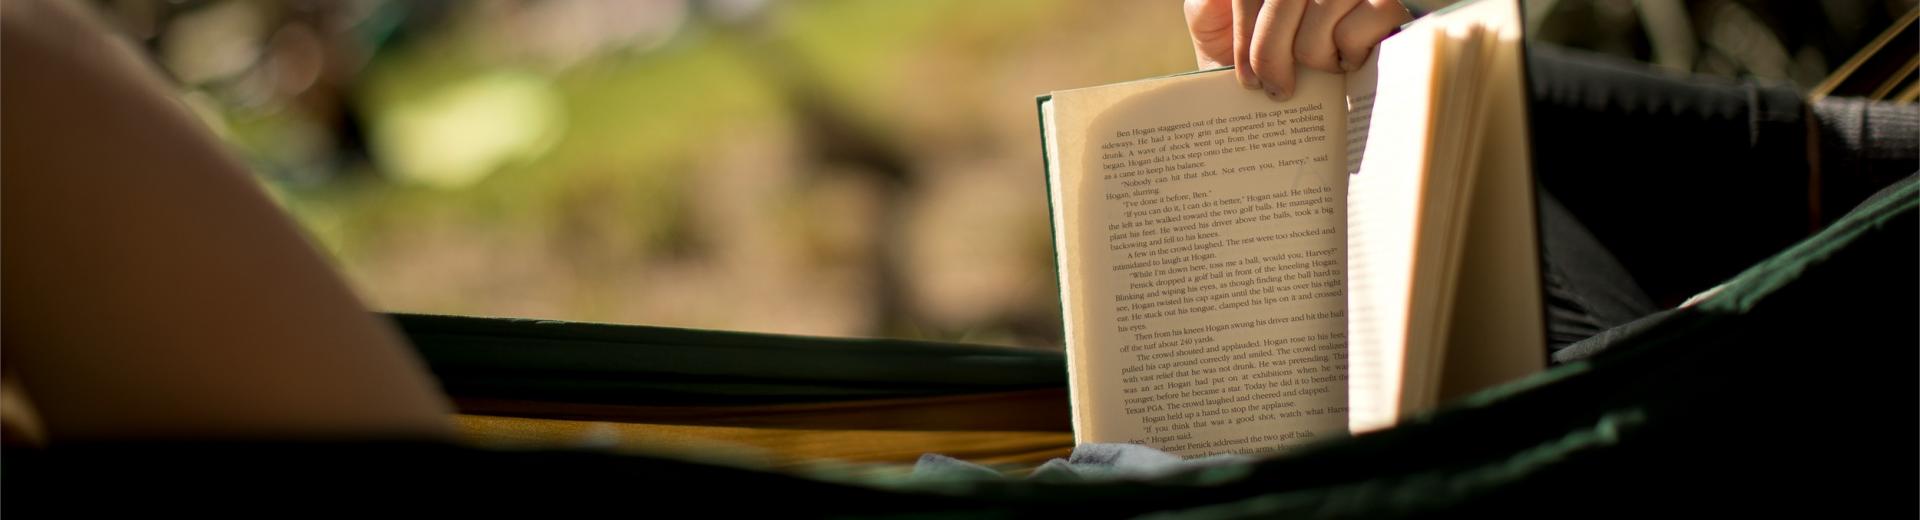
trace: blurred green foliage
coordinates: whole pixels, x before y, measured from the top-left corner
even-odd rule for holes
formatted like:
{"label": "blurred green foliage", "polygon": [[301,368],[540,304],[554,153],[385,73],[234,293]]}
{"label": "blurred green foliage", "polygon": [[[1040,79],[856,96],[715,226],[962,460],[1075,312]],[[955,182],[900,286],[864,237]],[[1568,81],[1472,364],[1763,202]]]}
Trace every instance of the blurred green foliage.
{"label": "blurred green foliage", "polygon": [[[182,85],[187,100],[256,167],[270,193],[292,212],[375,307],[400,311],[533,317],[818,334],[896,336],[1057,346],[1060,326],[1032,103],[1035,94],[1182,71],[1193,64],[1178,3],[1008,0],[616,1],[347,1],[330,3],[101,1]],[[1703,71],[1817,77],[1853,40],[1833,37],[1835,26],[1868,25],[1911,3],[1860,1],[1809,5],[1727,0],[1565,2],[1528,0],[1536,33],[1557,41]]]}

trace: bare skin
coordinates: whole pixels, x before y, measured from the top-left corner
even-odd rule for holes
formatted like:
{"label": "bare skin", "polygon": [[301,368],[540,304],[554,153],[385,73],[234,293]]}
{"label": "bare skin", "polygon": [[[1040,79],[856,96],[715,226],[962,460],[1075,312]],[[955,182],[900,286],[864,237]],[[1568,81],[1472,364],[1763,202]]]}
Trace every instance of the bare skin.
{"label": "bare skin", "polygon": [[1185,0],[1184,11],[1199,67],[1206,68],[1233,65],[1240,83],[1250,89],[1262,89],[1272,98],[1283,100],[1291,97],[1295,84],[1295,65],[1336,73],[1359,66],[1375,46],[1412,17],[1406,8],[1397,0]]}
{"label": "bare skin", "polygon": [[450,408],[422,364],[390,325],[369,312],[292,222],[266,197],[247,171],[170,93],[170,89],[127,43],[112,36],[77,3],[10,0],[0,5],[0,143],[0,212],[4,307],[0,312],[7,391],[25,392],[46,442],[164,438],[441,439],[450,436]]}

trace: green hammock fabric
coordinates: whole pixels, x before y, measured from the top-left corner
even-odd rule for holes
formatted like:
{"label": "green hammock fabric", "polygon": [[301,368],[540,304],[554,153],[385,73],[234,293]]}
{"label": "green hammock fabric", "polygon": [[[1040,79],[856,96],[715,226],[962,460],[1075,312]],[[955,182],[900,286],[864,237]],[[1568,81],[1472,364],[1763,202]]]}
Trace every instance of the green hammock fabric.
{"label": "green hammock fabric", "polygon": [[[1845,516],[1913,515],[1920,432],[1920,333],[1915,332],[1920,310],[1920,187],[1909,177],[1815,236],[1747,270],[1702,303],[1638,321],[1545,373],[1470,397],[1386,431],[1322,443],[1288,455],[1141,480],[1069,483],[1000,479],[914,479],[903,474],[818,467],[798,472],[591,451],[509,451],[395,443],[128,444],[9,450],[0,469],[5,513],[58,507],[63,513],[191,505],[196,512],[260,512],[254,507],[353,512],[370,503],[392,512],[561,512],[694,515],[1021,517],[1168,517],[1597,516],[1752,513]],[[628,327],[397,316],[452,393],[659,405],[850,400],[1059,387],[1064,367],[1058,353],[908,342],[830,340]]]}
{"label": "green hammock fabric", "polygon": [[452,395],[651,405],[756,404],[935,396],[1065,387],[1064,354],[1052,349],[1000,347],[901,340],[825,338],[642,326],[589,324],[542,320],[397,314],[393,317]]}

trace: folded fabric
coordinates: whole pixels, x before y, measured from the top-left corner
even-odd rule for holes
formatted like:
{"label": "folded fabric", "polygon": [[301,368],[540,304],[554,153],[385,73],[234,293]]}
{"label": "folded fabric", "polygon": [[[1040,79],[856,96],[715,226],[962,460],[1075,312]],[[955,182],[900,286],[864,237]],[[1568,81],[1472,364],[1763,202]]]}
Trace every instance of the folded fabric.
{"label": "folded fabric", "polygon": [[[1027,480],[1049,482],[1091,482],[1128,479],[1145,480],[1194,469],[1252,462],[1254,457],[1228,454],[1194,459],[1185,459],[1147,446],[1119,443],[1077,445],[1068,458],[1049,460],[1026,476]],[[988,467],[937,454],[930,453],[922,456],[913,469],[912,478],[925,480],[978,479],[995,479],[1008,478],[1005,474]]]}

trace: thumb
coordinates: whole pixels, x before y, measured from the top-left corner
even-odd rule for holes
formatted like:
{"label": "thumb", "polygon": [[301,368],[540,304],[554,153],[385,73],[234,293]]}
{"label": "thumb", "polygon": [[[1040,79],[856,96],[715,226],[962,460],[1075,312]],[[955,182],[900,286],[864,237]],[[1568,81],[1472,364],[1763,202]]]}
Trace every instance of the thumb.
{"label": "thumb", "polygon": [[1183,6],[1188,29],[1195,49],[1196,61],[1200,68],[1211,68],[1234,64],[1234,20],[1232,6],[1233,0],[1185,0]]}

